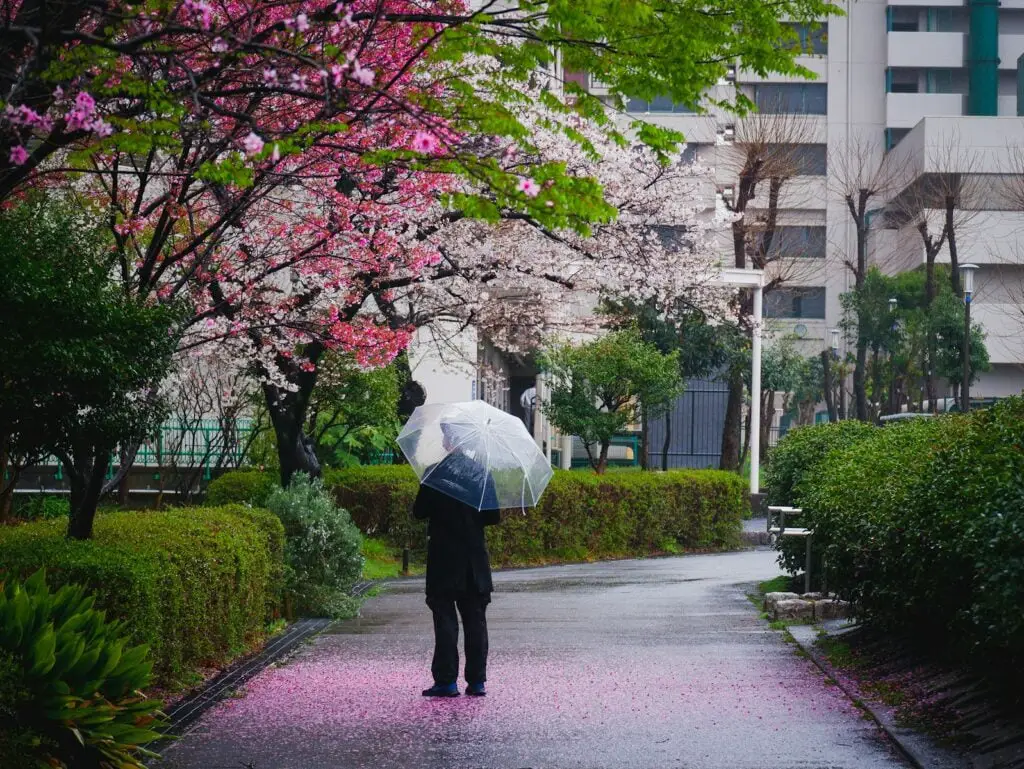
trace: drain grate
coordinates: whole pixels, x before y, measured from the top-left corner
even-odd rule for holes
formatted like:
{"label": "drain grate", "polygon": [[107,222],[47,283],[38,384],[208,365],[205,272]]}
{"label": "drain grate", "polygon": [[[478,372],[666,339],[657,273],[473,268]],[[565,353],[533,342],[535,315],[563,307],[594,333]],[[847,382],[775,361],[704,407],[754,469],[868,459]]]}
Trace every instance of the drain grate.
{"label": "drain grate", "polygon": [[239,688],[268,666],[290,653],[309,638],[323,631],[333,622],[328,619],[303,619],[294,623],[283,633],[273,639],[259,652],[236,663],[217,675],[198,692],[180,701],[166,711],[169,723],[166,734],[171,737],[179,737],[210,708],[231,692]]}

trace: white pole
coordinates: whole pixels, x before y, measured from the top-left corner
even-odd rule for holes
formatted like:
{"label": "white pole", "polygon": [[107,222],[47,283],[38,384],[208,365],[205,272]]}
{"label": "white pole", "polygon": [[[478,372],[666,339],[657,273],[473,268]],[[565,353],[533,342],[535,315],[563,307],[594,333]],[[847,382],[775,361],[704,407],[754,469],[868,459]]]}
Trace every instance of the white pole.
{"label": "white pole", "polygon": [[754,288],[753,317],[754,324],[752,346],[751,395],[750,420],[751,429],[750,440],[751,457],[750,480],[750,494],[759,494],[760,446],[761,392],[762,317],[763,291],[762,285]]}
{"label": "white pole", "polygon": [[572,436],[563,435],[561,440],[560,467],[564,470],[570,470],[571,468],[573,443]]}

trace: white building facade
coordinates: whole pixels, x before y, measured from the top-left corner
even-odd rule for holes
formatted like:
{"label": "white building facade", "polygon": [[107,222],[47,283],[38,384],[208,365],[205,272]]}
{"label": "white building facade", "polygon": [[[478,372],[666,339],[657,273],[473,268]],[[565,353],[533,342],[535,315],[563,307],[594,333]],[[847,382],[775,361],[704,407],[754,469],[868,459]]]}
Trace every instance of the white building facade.
{"label": "white building facade", "polygon": [[[781,240],[794,254],[774,267],[786,273],[782,285],[766,298],[765,315],[779,332],[798,336],[807,355],[829,346],[829,331],[841,323],[841,295],[851,289],[854,277],[844,264],[856,255],[856,230],[843,196],[852,167],[880,168],[891,177],[888,190],[869,206],[880,214],[928,174],[973,174],[976,189],[991,191],[966,202],[959,233],[960,261],[979,265],[973,317],[984,326],[992,367],[973,388],[972,396],[1014,395],[1024,389],[1024,246],[1024,207],[1019,196],[994,193],[1015,187],[1024,174],[1024,118],[1018,117],[1018,60],[1024,52],[1024,0],[846,0],[844,16],[833,17],[814,30],[796,27],[806,54],[797,61],[818,76],[813,80],[776,76],[763,79],[739,69],[717,88],[721,97],[739,89],[761,107],[760,132],[769,113],[787,126],[779,131],[780,140],[800,143],[803,174],[785,185],[778,209]],[[702,163],[717,168],[719,194],[735,195],[737,145],[744,141],[744,119],[716,109],[700,115],[667,99],[629,102],[630,113],[683,132]],[[869,237],[869,261],[890,274],[913,268],[925,262],[924,247],[912,216],[897,227],[885,216],[874,216]],[[731,259],[730,244],[723,244],[723,259]],[[948,248],[936,260],[949,263]],[[752,208],[765,204],[763,190]],[[921,210],[920,216],[934,218],[935,211]]]}

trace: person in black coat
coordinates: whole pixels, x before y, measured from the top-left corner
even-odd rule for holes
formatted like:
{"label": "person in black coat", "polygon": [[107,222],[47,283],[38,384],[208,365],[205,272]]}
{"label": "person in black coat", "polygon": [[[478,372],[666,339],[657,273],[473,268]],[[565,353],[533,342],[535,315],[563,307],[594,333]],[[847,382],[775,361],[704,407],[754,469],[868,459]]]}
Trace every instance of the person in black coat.
{"label": "person in black coat", "polygon": [[[455,428],[442,424],[446,451],[450,452],[446,458],[426,471],[413,508],[414,518],[428,521],[426,601],[433,614],[435,645],[432,666],[434,685],[423,692],[424,696],[447,697],[458,696],[458,613],[461,617],[465,639],[467,695],[484,696],[488,643],[486,612],[493,586],[484,533],[484,526],[500,523],[500,515],[494,482],[483,466],[459,450]],[[480,493],[480,509],[462,500],[472,499]]]}

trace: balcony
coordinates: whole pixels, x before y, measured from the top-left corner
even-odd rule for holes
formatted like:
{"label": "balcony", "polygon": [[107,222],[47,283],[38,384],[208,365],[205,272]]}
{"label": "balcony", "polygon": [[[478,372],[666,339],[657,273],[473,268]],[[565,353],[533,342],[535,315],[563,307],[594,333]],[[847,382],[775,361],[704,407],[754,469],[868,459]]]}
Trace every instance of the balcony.
{"label": "balcony", "polygon": [[1020,56],[1024,54],[1024,35],[1000,35],[998,41],[998,53],[1000,60],[999,69],[1004,70],[1015,70],[1017,67],[1017,61]]}
{"label": "balcony", "polygon": [[887,126],[891,128],[912,128],[925,117],[953,117],[963,115],[964,103],[964,96],[959,94],[911,93],[887,93],[886,98],[886,114]]}
{"label": "balcony", "polygon": [[965,34],[960,32],[894,32],[888,33],[888,67],[959,69],[964,66],[964,48]]}

